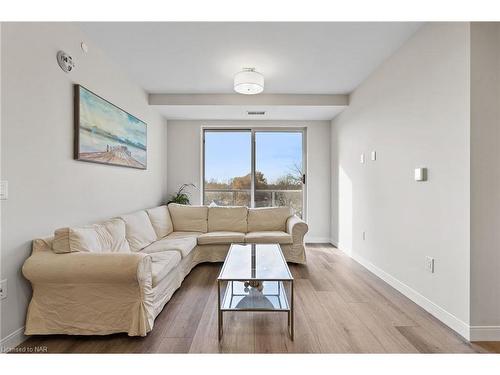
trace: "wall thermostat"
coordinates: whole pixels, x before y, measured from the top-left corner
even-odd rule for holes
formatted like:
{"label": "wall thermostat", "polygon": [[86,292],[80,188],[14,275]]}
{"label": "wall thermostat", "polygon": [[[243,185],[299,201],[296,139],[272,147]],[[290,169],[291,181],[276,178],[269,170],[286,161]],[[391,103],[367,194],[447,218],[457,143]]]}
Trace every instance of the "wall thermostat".
{"label": "wall thermostat", "polygon": [[57,60],[59,65],[64,72],[68,73],[72,71],[74,69],[75,65],[71,56],[65,52],[61,50],[57,52]]}

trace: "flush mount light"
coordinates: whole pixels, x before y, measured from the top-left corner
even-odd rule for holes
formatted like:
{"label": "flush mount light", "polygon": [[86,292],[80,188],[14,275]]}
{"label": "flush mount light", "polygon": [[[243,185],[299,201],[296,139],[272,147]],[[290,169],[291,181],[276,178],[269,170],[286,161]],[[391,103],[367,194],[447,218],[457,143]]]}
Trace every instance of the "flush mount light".
{"label": "flush mount light", "polygon": [[253,68],[245,68],[236,74],[234,78],[234,89],[237,93],[249,95],[258,94],[264,91],[264,76]]}

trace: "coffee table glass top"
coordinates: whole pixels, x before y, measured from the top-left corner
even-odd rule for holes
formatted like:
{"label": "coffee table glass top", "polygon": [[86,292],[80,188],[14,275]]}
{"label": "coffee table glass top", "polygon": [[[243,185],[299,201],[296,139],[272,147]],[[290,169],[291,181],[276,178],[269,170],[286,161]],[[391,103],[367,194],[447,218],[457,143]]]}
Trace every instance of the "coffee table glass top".
{"label": "coffee table glass top", "polygon": [[239,280],[243,281],[256,280],[294,280],[287,265],[281,250],[278,244],[232,244],[227,256],[220,274],[217,280]]}

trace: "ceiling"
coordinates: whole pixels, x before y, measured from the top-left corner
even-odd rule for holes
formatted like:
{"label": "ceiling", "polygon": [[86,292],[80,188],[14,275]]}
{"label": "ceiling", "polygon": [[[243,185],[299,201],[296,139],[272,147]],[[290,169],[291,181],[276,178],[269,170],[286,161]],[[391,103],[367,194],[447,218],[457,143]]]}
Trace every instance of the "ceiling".
{"label": "ceiling", "polygon": [[[404,22],[374,22],[352,23],[339,22],[321,23],[268,23],[256,22],[220,23],[198,22],[181,23],[177,22],[109,22],[99,23],[92,22],[79,24],[89,38],[90,49],[94,42],[131,76],[133,80],[150,93],[233,93],[233,75],[244,67],[254,67],[265,75],[265,94],[345,94],[351,92],[420,27],[422,23]],[[191,115],[189,107],[182,109],[172,109],[172,113],[163,111],[169,119],[171,114],[181,118]],[[316,117],[332,115],[321,107]],[[199,108],[194,111],[199,115],[203,115],[203,110]],[[238,113],[235,108],[228,108],[232,114]],[[302,116],[304,111],[294,110]],[[281,108],[278,112],[287,111]]]}

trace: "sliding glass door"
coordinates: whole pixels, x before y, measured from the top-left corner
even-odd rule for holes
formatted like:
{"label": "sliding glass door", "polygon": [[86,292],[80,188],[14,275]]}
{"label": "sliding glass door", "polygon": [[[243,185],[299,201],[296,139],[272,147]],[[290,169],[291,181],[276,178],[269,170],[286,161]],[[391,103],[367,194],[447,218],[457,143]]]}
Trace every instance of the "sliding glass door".
{"label": "sliding glass door", "polygon": [[245,205],[249,207],[262,207],[285,206],[292,207],[299,216],[304,217],[305,159],[305,131],[301,129],[205,129],[203,133],[203,204],[232,205]]}

